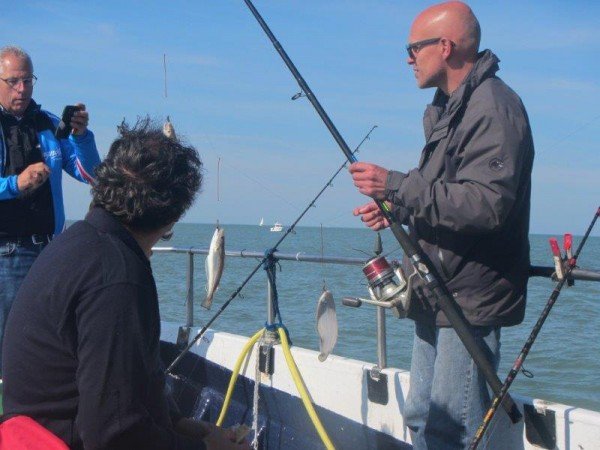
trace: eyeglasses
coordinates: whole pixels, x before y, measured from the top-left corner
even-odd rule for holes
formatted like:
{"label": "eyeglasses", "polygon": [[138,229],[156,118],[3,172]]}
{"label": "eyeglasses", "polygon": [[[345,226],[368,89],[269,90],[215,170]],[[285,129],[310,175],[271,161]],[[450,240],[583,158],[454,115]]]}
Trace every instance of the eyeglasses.
{"label": "eyeglasses", "polygon": [[15,89],[22,82],[24,86],[24,87],[28,88],[34,86],[38,78],[34,75],[30,76],[32,77],[16,78],[6,78],[8,79],[0,78],[0,80],[1,80],[8,84],[11,88]]}
{"label": "eyeglasses", "polygon": [[406,49],[410,58],[415,59],[418,53],[423,47],[437,43],[443,38],[439,37],[437,38],[432,38],[419,41],[406,45]]}

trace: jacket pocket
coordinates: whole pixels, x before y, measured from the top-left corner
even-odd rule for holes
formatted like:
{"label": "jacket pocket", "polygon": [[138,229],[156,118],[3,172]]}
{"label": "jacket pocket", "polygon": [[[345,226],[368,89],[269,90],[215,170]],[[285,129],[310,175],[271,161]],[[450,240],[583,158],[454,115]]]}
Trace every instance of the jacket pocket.
{"label": "jacket pocket", "polygon": [[436,244],[435,248],[438,261],[443,275],[447,281],[454,279],[463,268],[470,258],[474,247],[478,245],[480,238],[476,236],[466,235],[461,235],[453,232],[439,229],[436,233]]}

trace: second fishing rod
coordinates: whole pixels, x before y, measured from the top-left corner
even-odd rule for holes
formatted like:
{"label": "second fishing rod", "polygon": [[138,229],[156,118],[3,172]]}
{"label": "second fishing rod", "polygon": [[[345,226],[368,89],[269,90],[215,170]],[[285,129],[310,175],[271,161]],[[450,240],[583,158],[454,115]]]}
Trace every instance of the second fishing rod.
{"label": "second fishing rod", "polygon": [[[383,201],[374,200],[390,225],[390,229],[425,285],[433,294],[437,303],[454,329],[495,395],[499,394],[502,387],[502,383],[481,347],[477,342],[461,310],[452,297],[431,263],[416,244],[411,239],[393,215],[389,207]],[[296,80],[302,91],[311,103],[350,163],[358,161],[306,82],[253,4],[251,0],[243,0],[257,21]],[[512,398],[507,394],[504,398],[502,405],[513,423],[517,423],[522,416]]]}
{"label": "second fishing rod", "polygon": [[[276,243],[274,247],[266,254],[229,298],[209,320],[171,363],[165,371],[166,374],[172,374],[176,367],[197,341],[202,337],[212,324],[223,312],[228,306],[240,293],[245,286],[261,267],[269,260],[280,245],[290,233],[294,232],[295,227],[309,210],[314,207],[316,202],[329,186],[331,187],[333,181],[337,176],[346,166],[347,162],[344,162],[332,176],[318,193],[309,203],[283,235]],[[371,134],[378,125],[374,125],[364,137],[351,154],[357,153],[364,142],[369,139]]]}
{"label": "second fishing rod", "polygon": [[512,384],[522,367],[536,339],[552,309],[565,284],[569,281],[571,273],[575,268],[580,254],[596,222],[600,216],[600,207],[598,207],[595,214],[578,247],[573,257],[567,258],[565,262],[566,268],[566,273],[559,280],[552,292],[545,306],[522,349],[515,361],[504,382],[499,393],[493,398],[491,404],[473,438],[468,450],[476,450],[478,447],[486,431],[489,427],[502,399],[508,392]]}

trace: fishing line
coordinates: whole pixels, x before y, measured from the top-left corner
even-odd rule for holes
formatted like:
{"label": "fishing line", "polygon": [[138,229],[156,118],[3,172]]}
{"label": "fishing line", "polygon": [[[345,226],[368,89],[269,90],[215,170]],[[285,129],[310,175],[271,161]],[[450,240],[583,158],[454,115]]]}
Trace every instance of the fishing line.
{"label": "fishing line", "polygon": [[167,97],[167,70],[166,57],[166,53],[164,53],[163,55],[163,59],[164,77],[164,94],[165,100]]}
{"label": "fishing line", "polygon": [[[347,212],[342,212],[330,218],[325,220],[325,223],[329,225],[334,224],[337,222],[340,222],[342,217],[347,217]],[[378,127],[377,125],[374,125],[371,130],[371,131]],[[348,162],[347,159],[345,163],[344,162],[344,166],[345,168]],[[370,139],[370,137],[368,134],[365,139]],[[355,154],[359,153],[359,151],[356,151]]]}
{"label": "fishing line", "polygon": [[[389,223],[389,227],[403,249],[409,260],[413,264],[414,273],[418,274],[426,288],[430,291],[436,303],[443,312],[478,368],[482,373],[495,395],[499,392],[502,384],[495,370],[474,337],[471,327],[457,303],[453,298],[429,259],[420,247],[410,237],[393,215],[389,206],[381,200],[374,200],[382,215]],[[304,79],[255,7],[250,0],[243,0],[296,80],[301,90],[308,99],[347,159],[353,163],[358,161]],[[503,404],[513,423],[517,423],[522,416],[512,398],[506,395]]]}
{"label": "fishing line", "polygon": [[220,169],[221,159],[222,158],[218,157],[217,168],[217,202],[220,202]]}
{"label": "fishing line", "polygon": [[256,184],[265,190],[265,191],[281,200],[294,210],[294,213],[301,209],[299,206],[295,205],[283,196],[259,181],[253,178],[246,174],[239,168],[235,166],[228,162],[224,165],[236,171],[237,174],[242,176]]}
{"label": "fishing line", "polygon": [[[276,243],[273,248],[267,251],[265,255],[237,289],[233,293],[229,298],[210,319],[172,362],[164,372],[168,375],[173,375],[172,372],[174,369],[197,341],[201,338],[212,324],[228,306],[234,298],[236,298],[241,291],[255,274],[272,256],[276,252],[278,247],[288,235],[292,233],[298,223],[310,209],[314,206],[316,201],[331,184],[335,177],[346,167],[346,160],[331,177],[315,197],[311,201],[290,227],[287,228],[283,235]],[[368,138],[376,126],[373,126],[351,154],[354,155]]]}
{"label": "fishing line", "polygon": [[[373,257],[372,256],[372,254],[368,252],[361,249],[356,248],[352,247],[349,247],[351,250],[365,254],[369,258]],[[401,248],[403,247],[399,246],[383,255],[381,257],[388,258],[386,257],[397,251],[403,249]]]}
{"label": "fishing line", "polygon": [[350,247],[351,250],[365,254],[369,259],[372,256],[371,253],[368,252],[361,249],[356,248],[352,247]]}
{"label": "fishing line", "polygon": [[321,248],[320,247],[321,253],[321,275],[323,278],[323,289],[321,290],[325,291],[327,288],[326,289],[326,284],[324,272],[324,242],[323,229],[323,225],[321,222],[320,226],[320,230]]}
{"label": "fishing line", "polygon": [[390,255],[396,252],[397,251],[403,249],[401,248],[403,247],[399,246],[394,249],[384,254],[383,257],[386,258]]}
{"label": "fishing line", "polygon": [[552,145],[555,146],[560,143],[564,141],[570,137],[576,134],[580,131],[588,126],[600,118],[600,114],[599,114],[586,123],[577,128],[573,131],[562,138],[561,138],[553,143]]}
{"label": "fishing line", "polygon": [[[243,170],[228,162],[226,164],[224,161],[224,165],[236,171],[237,175],[241,175],[259,186],[266,191],[272,195],[280,199],[289,206],[294,209],[294,212],[298,211],[301,208],[291,203],[288,199],[279,194],[274,190],[265,185],[259,181],[253,178],[246,174]],[[206,134],[202,134],[214,152],[217,153],[217,151],[213,143]]]}

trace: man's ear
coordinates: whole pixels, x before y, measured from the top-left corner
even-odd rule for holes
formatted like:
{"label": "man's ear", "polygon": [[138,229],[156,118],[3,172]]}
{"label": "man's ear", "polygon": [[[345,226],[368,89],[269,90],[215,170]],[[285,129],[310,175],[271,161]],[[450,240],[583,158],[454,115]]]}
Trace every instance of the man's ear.
{"label": "man's ear", "polygon": [[440,42],[440,43],[442,47],[442,55],[444,59],[444,60],[448,60],[448,58],[452,55],[455,50],[455,46],[456,44],[450,40],[446,38],[442,38]]}

